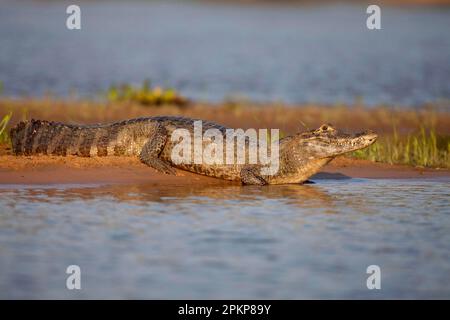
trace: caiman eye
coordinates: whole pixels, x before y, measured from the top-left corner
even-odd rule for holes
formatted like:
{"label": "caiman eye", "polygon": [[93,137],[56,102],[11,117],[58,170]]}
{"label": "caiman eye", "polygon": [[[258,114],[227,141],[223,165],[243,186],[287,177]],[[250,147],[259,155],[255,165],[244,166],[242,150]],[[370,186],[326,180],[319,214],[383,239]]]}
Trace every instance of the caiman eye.
{"label": "caiman eye", "polygon": [[328,130],[328,126],[327,125],[323,125],[321,128],[322,131],[327,131]]}

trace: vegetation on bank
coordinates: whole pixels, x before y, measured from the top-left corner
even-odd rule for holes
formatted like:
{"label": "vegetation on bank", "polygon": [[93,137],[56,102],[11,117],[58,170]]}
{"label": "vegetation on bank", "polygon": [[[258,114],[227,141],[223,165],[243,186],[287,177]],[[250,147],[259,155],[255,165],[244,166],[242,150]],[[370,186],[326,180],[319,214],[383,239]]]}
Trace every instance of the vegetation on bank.
{"label": "vegetation on bank", "polygon": [[[445,106],[437,113],[438,106],[418,109],[396,109],[384,107],[364,108],[349,106],[327,106],[307,105],[292,107],[280,104],[260,105],[249,102],[231,104],[227,102],[215,105],[198,103],[191,103],[187,109],[170,103],[163,103],[156,108],[149,107],[133,100],[110,99],[106,102],[98,102],[85,100],[77,101],[46,99],[0,99],[0,144],[9,144],[8,128],[21,120],[33,118],[47,119],[71,123],[89,123],[108,122],[137,117],[157,115],[177,115],[212,120],[237,128],[279,128],[281,136],[304,130],[313,129],[324,123],[331,123],[343,131],[356,132],[369,128],[379,133],[379,140],[367,149],[357,151],[349,155],[351,157],[386,163],[438,168],[450,168],[450,114]],[[144,91],[152,90],[148,87]]]}
{"label": "vegetation on bank", "polygon": [[10,140],[9,133],[7,129],[8,125],[9,122],[12,116],[12,112],[8,113],[10,114],[7,114],[1,119],[0,124],[0,144],[8,144]]}
{"label": "vegetation on bank", "polygon": [[380,136],[377,142],[369,147],[352,153],[353,158],[365,159],[373,161],[394,164],[402,164],[415,166],[441,168],[450,168],[450,137],[438,135],[434,128],[427,129],[422,125],[418,132],[404,136],[399,136],[395,128],[393,135]]}
{"label": "vegetation on bank", "polygon": [[147,80],[143,82],[142,87],[137,87],[127,84],[123,84],[119,86],[110,86],[106,93],[106,97],[109,102],[126,102],[137,103],[146,106],[158,106],[168,104],[179,106],[186,106],[190,100],[180,95],[175,89],[164,89],[160,87],[151,87],[150,81]]}

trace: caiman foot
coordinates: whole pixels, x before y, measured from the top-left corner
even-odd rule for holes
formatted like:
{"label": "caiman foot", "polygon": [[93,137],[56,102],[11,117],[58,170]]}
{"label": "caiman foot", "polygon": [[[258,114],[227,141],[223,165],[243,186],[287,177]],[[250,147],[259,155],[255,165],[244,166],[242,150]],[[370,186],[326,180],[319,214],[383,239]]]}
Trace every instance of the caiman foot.
{"label": "caiman foot", "polygon": [[263,186],[261,185],[266,185],[267,183],[263,178],[255,173],[255,169],[253,168],[243,168],[240,173],[241,181],[243,184],[250,185],[258,185]]}
{"label": "caiman foot", "polygon": [[170,175],[176,175],[176,170],[168,163],[158,158],[154,158],[144,159],[140,156],[141,161],[159,172],[162,173]]}

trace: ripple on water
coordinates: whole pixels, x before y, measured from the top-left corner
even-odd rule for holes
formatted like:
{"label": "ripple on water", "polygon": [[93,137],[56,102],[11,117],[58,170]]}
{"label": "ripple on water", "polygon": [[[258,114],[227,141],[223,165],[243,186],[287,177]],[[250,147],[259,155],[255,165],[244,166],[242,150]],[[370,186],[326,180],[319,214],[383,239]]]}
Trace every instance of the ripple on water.
{"label": "ripple on water", "polygon": [[[64,288],[66,267],[71,264],[80,264],[83,276],[83,289],[74,297],[143,298],[287,298],[433,297],[449,298],[450,244],[449,180],[375,180],[355,179],[343,181],[325,179],[313,185],[299,185],[259,187],[227,186],[163,186],[157,189],[144,185],[110,186],[69,186],[35,187],[3,186],[0,190],[0,298],[70,298],[74,295]],[[366,267],[373,263],[382,268],[382,291],[375,293],[366,289]]]}

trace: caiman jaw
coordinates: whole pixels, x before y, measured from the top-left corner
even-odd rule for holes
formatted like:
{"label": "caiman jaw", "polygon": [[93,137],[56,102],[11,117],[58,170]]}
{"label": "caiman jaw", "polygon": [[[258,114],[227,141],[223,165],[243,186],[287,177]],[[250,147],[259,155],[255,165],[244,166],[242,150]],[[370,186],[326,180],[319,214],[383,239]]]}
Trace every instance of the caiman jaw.
{"label": "caiman jaw", "polygon": [[337,156],[338,155],[354,151],[365,148],[369,146],[375,142],[378,137],[378,135],[372,131],[365,131],[367,132],[360,133],[353,136],[342,139],[337,138],[340,140],[338,144],[342,146],[339,148]]}

